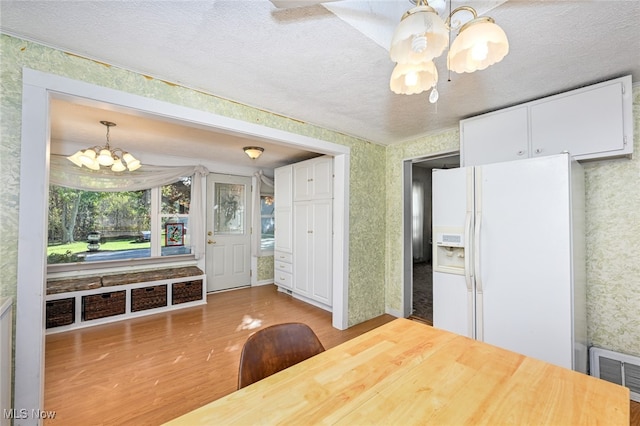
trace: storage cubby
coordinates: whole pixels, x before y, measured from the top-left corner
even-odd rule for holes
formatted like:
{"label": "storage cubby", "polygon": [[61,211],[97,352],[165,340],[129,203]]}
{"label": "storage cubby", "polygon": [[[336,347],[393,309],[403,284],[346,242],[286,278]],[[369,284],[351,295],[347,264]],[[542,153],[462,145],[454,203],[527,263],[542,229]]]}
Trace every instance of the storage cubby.
{"label": "storage cubby", "polygon": [[47,281],[46,312],[46,326],[48,334],[83,327],[117,321],[165,311],[206,304],[206,276],[203,271],[196,267],[179,267],[110,275],[59,279]]}

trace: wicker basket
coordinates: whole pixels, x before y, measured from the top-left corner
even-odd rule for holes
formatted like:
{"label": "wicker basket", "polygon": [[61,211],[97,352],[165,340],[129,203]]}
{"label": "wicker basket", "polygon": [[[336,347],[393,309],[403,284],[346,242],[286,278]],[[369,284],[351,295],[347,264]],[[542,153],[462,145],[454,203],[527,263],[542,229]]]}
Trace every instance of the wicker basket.
{"label": "wicker basket", "polygon": [[115,315],[124,314],[126,311],[126,291],[120,291],[84,296],[82,298],[82,320],[85,321],[107,317]]}
{"label": "wicker basket", "polygon": [[73,324],[75,321],[75,297],[48,301],[46,303],[46,328],[50,328]]}
{"label": "wicker basket", "polygon": [[158,285],[156,286],[152,286],[140,288],[132,289],[131,294],[131,311],[133,312],[167,306],[167,285]]}
{"label": "wicker basket", "polygon": [[202,290],[202,286],[203,282],[201,279],[197,280],[175,283],[172,286],[172,304],[177,304],[189,302],[199,300],[201,300],[203,295]]}

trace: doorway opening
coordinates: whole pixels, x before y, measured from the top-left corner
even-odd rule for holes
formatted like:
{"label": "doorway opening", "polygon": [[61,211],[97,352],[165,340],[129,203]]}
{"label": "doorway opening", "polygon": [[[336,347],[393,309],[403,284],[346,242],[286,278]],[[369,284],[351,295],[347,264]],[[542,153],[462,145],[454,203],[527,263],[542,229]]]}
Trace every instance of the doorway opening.
{"label": "doorway opening", "polygon": [[456,168],[460,166],[460,158],[458,154],[445,154],[433,157],[408,160],[405,165],[405,186],[404,190],[405,198],[404,220],[405,226],[405,289],[409,290],[405,293],[405,310],[413,318],[433,325],[433,279],[432,256],[432,170]]}
{"label": "doorway opening", "polygon": [[346,329],[348,324],[348,257],[349,236],[348,223],[350,152],[349,147],[248,122],[221,116],[67,78],[23,68],[23,96],[21,138],[21,157],[23,166],[20,177],[20,200],[19,231],[21,242],[18,247],[17,298],[15,344],[15,385],[14,402],[16,407],[42,407],[44,403],[44,358],[45,312],[44,293],[47,269],[43,249],[46,245],[48,200],[42,189],[48,186],[50,144],[50,103],[52,99],[79,99],[97,105],[104,105],[114,109],[132,109],[141,113],[158,116],[234,135],[249,135],[284,145],[298,146],[320,153],[334,156],[334,181],[335,189],[333,211],[334,218],[333,265],[333,301],[332,324],[336,329]]}

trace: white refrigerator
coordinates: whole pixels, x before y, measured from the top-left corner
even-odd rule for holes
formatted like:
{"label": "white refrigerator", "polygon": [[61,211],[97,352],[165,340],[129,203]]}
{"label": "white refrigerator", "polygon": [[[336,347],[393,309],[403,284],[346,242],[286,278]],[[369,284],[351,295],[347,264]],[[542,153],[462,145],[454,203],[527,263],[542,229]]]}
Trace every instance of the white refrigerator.
{"label": "white refrigerator", "polygon": [[587,373],[587,347],[584,236],[584,175],[581,166],[566,154],[454,169],[433,171],[433,280],[434,326],[570,369]]}

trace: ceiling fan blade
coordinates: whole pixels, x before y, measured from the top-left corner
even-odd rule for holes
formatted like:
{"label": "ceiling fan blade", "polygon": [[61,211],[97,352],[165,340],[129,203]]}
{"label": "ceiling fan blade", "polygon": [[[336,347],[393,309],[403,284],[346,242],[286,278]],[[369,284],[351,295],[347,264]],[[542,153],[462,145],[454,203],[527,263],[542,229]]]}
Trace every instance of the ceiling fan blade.
{"label": "ceiling fan blade", "polygon": [[336,1],[341,1],[339,0],[269,0],[275,7],[283,9],[301,7],[314,5],[324,3]]}

